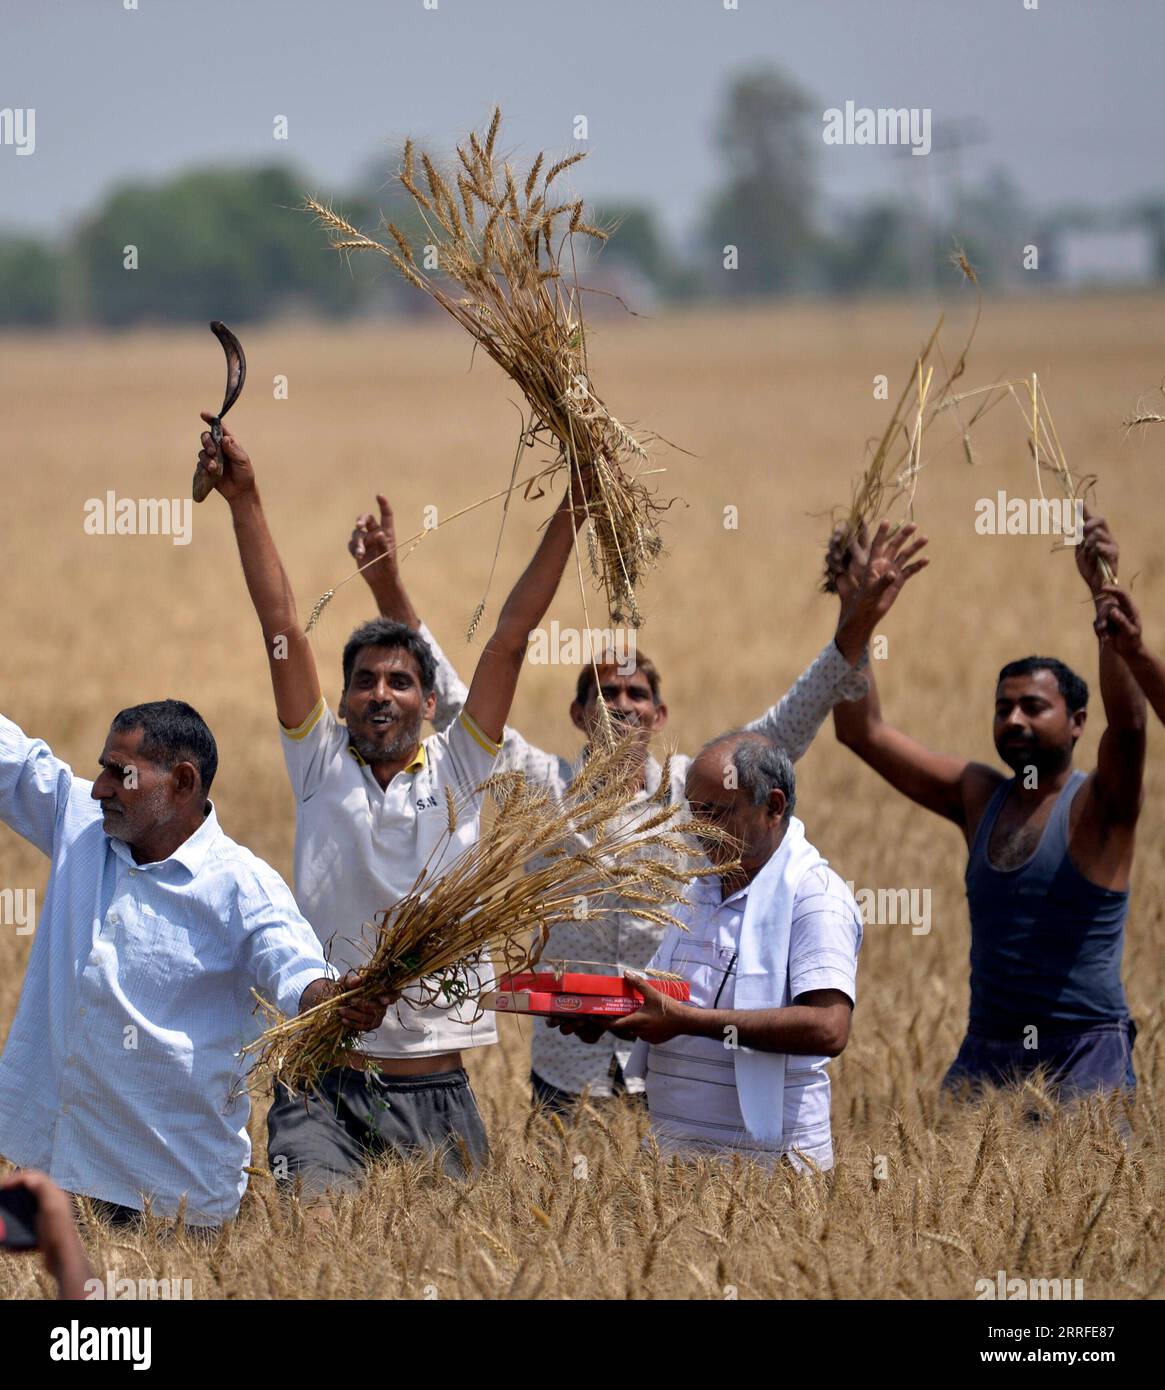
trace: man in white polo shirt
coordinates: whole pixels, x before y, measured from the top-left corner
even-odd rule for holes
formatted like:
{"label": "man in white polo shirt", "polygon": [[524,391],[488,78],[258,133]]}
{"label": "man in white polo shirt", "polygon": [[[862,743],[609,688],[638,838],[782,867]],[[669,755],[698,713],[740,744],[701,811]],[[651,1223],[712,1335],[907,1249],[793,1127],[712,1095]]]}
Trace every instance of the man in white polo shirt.
{"label": "man in white polo shirt", "polygon": [[[291,589],[265,520],[250,459],[232,436],[225,432],[221,460],[208,432],[199,459],[229,503],[246,582],[263,630],[288,771],[297,803],[295,863],[297,901],[339,968],[357,968],[368,960],[373,939],[363,926],[412,890],[422,869],[432,876],[478,838],[481,784],[492,772],[531,632],[542,619],[558,585],[584,510],[578,479],[551,518],[533,559],[502,608],[494,634],[484,646],[465,705],[450,727],[421,741],[419,728],[434,711],[435,661],[423,637],[405,625],[380,618],[357,629],[344,648],[342,696],[334,714],[323,699],[312,649],[297,617]],[[434,1002],[419,988],[407,992],[376,1029],[309,1093],[295,1095],[280,1086],[268,1117],[268,1155],[274,1175],[314,1192],[358,1184],[371,1157],[440,1148],[448,1171],[459,1174],[488,1156],[488,1142],[462,1062],[462,1051],[497,1041],[492,1014],[473,1024],[473,1004]],[[448,790],[459,808],[456,833],[440,854],[446,835]]]}

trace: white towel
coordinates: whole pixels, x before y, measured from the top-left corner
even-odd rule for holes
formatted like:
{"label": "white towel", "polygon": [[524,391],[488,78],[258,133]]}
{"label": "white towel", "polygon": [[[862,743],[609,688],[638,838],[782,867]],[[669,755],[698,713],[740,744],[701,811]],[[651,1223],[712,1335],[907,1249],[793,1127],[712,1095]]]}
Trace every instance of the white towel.
{"label": "white towel", "polygon": [[[792,816],[780,845],[750,884],[742,923],[733,1007],[743,1010],[775,1009],[783,1006],[788,970],[792,915],[797,889],[805,873],[827,862],[806,839],[803,822]],[[778,1145],[782,1139],[785,1063],[785,1055],[739,1047],[734,1050],[735,1077],[742,1115],[749,1133],[757,1140]],[[681,932],[669,926],[649,966],[668,971]],[[639,1040],[624,1071],[626,1076],[644,1078],[648,1063],[648,1043]],[[684,901],[676,915],[682,919],[694,904]]]}

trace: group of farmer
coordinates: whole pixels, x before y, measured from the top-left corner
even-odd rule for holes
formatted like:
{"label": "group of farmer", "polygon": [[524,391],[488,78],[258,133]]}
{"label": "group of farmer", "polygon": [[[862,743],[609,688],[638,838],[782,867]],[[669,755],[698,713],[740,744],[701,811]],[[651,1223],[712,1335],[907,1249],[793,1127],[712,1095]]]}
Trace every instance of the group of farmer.
{"label": "group of farmer", "polygon": [[[673,908],[686,931],[645,922],[632,899],[603,921],[554,928],[544,954],[577,970],[669,970],[689,982],[685,1003],[638,979],[645,1002],[617,1022],[533,1022],[531,1100],[563,1115],[622,1094],[640,1097],[661,1150],[682,1155],[738,1155],[801,1169],[832,1166],[829,1061],[847,1046],[863,921],[850,889],[809,842],[796,808],[795,766],[831,712],[839,740],[913,801],[959,825],[967,841],[972,987],[968,1032],[942,1084],[959,1096],[1041,1075],[1059,1100],[1134,1089],[1132,1025],[1121,984],[1121,959],[1146,741],[1145,695],[1165,718],[1165,665],[1145,650],[1135,605],[1114,582],[1118,549],[1102,517],[1089,517],[1075,558],[1092,598],[1106,726],[1093,772],[1072,766],[1089,699],[1085,682],[1053,657],[1028,657],[1003,667],[994,690],[994,743],[1009,772],[932,751],[884,721],[866,649],[876,626],[927,560],[913,526],[833,539],[828,560],[841,605],[835,634],[789,690],[756,720],[662,765],[652,749],[668,718],[660,670],[643,654],[582,669],[567,712],[586,742],[576,762],[539,750],[506,725],[530,636],[549,609],[586,512],[586,476],[575,476],[485,643],[467,689],[401,585],[388,500],[358,519],[350,543],[379,609],[344,645],[340,702],[328,705],[244,448],[226,431],[220,445],[204,432],[199,461],[230,508],[243,571],[267,649],[283,754],[296,802],[294,895],[274,870],[225,834],[209,796],[218,760],[213,735],[193,707],[175,699],[136,705],[113,718],[93,782],[78,777],[41,742],[0,716],[0,819],[51,858],[51,873],[20,996],[0,1062],[0,1155],[92,1200],[111,1222],[136,1222],[145,1209],[212,1230],[236,1215],[251,1161],[243,1048],[255,1035],[254,990],[291,1015],[356,984],[373,945],[363,926],[410,893],[423,867],[432,876],[480,835],[482,784],[496,769],[515,769],[560,798],[583,766],[605,710],[636,750],[635,800],[668,798],[727,831],[735,850],[707,842],[714,873],[697,878]],[[277,1084],[268,1117],[268,1165],[278,1183],[308,1198],[357,1186],[374,1160],[436,1150],[454,1177],[489,1161],[487,1134],[464,1067],[466,1051],[498,1041],[493,1015],[418,988],[345,1008],[344,1021],[360,1043],[299,1092]],[[719,656],[705,652],[709,683],[723,680]],[[464,808],[447,834],[446,791]]]}

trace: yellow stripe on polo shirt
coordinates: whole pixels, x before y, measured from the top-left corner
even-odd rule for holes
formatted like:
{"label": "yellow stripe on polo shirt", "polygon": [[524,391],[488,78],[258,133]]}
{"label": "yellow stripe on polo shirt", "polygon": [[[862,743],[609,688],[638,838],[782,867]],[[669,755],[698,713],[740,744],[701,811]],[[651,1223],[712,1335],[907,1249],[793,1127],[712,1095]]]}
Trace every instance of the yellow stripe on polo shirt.
{"label": "yellow stripe on polo shirt", "polygon": [[325,698],[321,695],[315,706],[303,722],[294,728],[290,728],[280,721],[280,726],[285,736],[294,741],[300,741],[308,735],[321,718],[325,708]]}
{"label": "yellow stripe on polo shirt", "polygon": [[490,739],[466,711],[462,709],[459,716],[460,722],[473,739],[487,752],[494,756],[500,752],[502,745]]}
{"label": "yellow stripe on polo shirt", "polygon": [[427,764],[427,755],[424,743],[423,742],[418,745],[417,756],[402,770],[409,772],[423,770]]}
{"label": "yellow stripe on polo shirt", "polygon": [[[423,741],[418,747],[417,753],[413,760],[401,770],[405,772],[416,772],[424,769],[427,764],[427,754]],[[367,762],[353,744],[349,743],[348,751],[361,766],[368,766]]]}

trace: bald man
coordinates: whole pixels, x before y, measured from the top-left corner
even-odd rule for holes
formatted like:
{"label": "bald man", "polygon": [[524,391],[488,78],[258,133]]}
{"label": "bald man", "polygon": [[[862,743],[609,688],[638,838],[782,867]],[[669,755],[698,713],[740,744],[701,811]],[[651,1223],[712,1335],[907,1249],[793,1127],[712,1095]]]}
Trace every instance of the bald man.
{"label": "bald man", "polygon": [[559,1020],[550,1022],[590,1043],[608,1033],[635,1042],[627,1075],[644,1078],[653,1133],[664,1154],[742,1156],[775,1165],[783,1157],[797,1169],[833,1167],[828,1062],[846,1047],[856,995],[856,967],[862,936],[861,916],[851,891],[807,840],[802,822],[792,815],[796,800],[794,767],[784,749],[763,733],[738,729],[713,740],[693,759],[684,786],[692,814],[723,827],[741,847],[738,864],[723,843],[704,841],[705,852],[724,872],[696,879],[676,913],[688,929],[668,928],[649,966],[681,975],[690,986],[690,1002],[682,1003],[652,988],[650,979],[634,976],[646,995],[641,1009],[612,1024]]}

